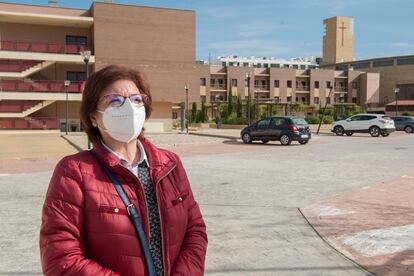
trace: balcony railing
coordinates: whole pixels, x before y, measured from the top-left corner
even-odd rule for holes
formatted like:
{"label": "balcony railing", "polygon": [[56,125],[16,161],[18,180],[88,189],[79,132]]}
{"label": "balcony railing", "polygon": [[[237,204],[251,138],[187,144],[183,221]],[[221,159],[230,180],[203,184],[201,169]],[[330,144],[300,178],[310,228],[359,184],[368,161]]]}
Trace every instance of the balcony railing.
{"label": "balcony railing", "polygon": [[49,53],[62,54],[78,54],[82,51],[87,50],[91,50],[92,52],[92,47],[89,45],[67,44],[62,43],[48,42],[19,41],[6,41],[2,40],[1,43],[0,50],[10,51],[33,52]]}
{"label": "balcony railing", "polygon": [[27,129],[58,129],[59,127],[59,123],[58,119],[54,118],[46,118],[32,117],[28,117],[26,118],[0,118],[0,129],[11,129],[9,130],[18,129],[24,130]]}
{"label": "balcony railing", "polygon": [[0,60],[0,72],[22,72],[36,65],[42,63],[38,61],[34,61],[28,60],[29,61],[8,60]]}
{"label": "balcony railing", "polygon": [[335,87],[334,90],[334,92],[347,92],[348,91],[347,87]]}
{"label": "balcony railing", "polygon": [[[49,80],[41,81],[33,81],[27,82],[19,80],[0,80],[0,91],[17,92],[50,92],[54,93],[58,92],[65,92],[65,88],[64,81],[53,81]],[[72,93],[81,93],[81,88],[82,82],[71,82],[67,88],[67,92]]]}
{"label": "balcony railing", "polygon": [[308,86],[297,86],[296,89],[296,91],[310,91],[310,87]]}
{"label": "balcony railing", "polygon": [[258,90],[264,90],[269,91],[270,87],[269,85],[255,85],[254,88]]}
{"label": "balcony railing", "polygon": [[227,88],[226,84],[211,84],[210,87],[212,89],[226,90]]}

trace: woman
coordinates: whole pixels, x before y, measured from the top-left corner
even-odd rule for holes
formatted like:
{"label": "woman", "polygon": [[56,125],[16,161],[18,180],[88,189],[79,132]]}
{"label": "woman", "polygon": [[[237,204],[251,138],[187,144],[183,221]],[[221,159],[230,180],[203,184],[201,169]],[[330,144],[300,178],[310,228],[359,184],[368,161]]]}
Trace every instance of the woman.
{"label": "woman", "polygon": [[[142,133],[144,120],[149,118],[151,111],[151,96],[148,84],[140,72],[118,66],[109,66],[91,75],[87,82],[81,106],[81,119],[86,132],[93,145],[93,151],[84,151],[64,158],[58,163],[49,185],[43,208],[40,236],[40,248],[42,268],[45,275],[154,275],[149,272],[154,270],[156,275],[203,275],[207,243],[206,228],[198,206],[193,196],[188,179],[179,157],[171,152],[159,149],[146,139]],[[138,236],[140,226],[143,231],[142,236]],[[122,191],[129,202],[125,202]]]}

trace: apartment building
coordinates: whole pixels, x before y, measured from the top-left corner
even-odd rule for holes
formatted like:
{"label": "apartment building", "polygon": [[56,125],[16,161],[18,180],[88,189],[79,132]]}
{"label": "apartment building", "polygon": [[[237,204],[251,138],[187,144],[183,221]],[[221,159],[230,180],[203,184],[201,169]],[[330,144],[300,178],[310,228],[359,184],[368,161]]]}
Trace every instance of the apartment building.
{"label": "apartment building", "polygon": [[320,58],[310,57],[301,57],[288,59],[269,57],[257,57],[253,56],[249,57],[230,55],[232,56],[219,56],[214,63],[215,65],[228,66],[249,67],[247,66],[258,68],[284,68],[299,69],[303,70],[308,69],[314,69],[319,66]]}
{"label": "apartment building", "polygon": [[172,122],[171,116],[173,104],[185,101],[184,85],[188,84],[190,101],[199,101],[198,80],[195,69],[195,11],[145,7],[98,2],[93,2],[89,10],[56,7],[56,1],[50,1],[51,6],[40,6],[4,3],[0,4],[0,129],[66,129],[66,111],[69,130],[77,131],[81,130],[79,111],[82,94],[82,83],[89,74],[111,64],[119,64],[143,71],[150,80],[154,111],[146,126],[148,131],[163,131],[171,129]]}

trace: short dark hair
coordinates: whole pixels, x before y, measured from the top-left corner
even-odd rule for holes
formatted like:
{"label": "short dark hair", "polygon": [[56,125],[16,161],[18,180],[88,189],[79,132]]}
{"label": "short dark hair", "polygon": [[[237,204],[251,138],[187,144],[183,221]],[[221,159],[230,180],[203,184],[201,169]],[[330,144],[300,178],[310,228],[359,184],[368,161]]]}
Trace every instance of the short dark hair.
{"label": "short dark hair", "polygon": [[110,65],[94,73],[87,79],[84,91],[83,90],[82,101],[80,111],[80,116],[83,128],[91,142],[98,142],[101,138],[101,134],[98,128],[93,126],[90,118],[90,114],[94,113],[97,109],[98,102],[104,90],[110,86],[110,85],[119,80],[130,80],[135,83],[141,94],[145,94],[148,98],[145,102],[146,120],[150,117],[152,109],[152,101],[149,84],[144,74],[136,70],[117,65]]}

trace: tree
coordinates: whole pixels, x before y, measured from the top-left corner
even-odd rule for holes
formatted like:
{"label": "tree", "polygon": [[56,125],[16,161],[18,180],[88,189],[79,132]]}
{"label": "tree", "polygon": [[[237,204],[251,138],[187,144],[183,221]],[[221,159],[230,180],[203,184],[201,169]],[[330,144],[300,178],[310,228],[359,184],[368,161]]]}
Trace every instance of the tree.
{"label": "tree", "polygon": [[227,113],[227,115],[230,115],[233,111],[233,103],[232,88],[231,81],[230,84],[228,95]]}
{"label": "tree", "polygon": [[241,118],[242,116],[242,102],[241,97],[237,96],[236,99],[237,104],[236,107],[236,113],[238,118]]}
{"label": "tree", "polygon": [[194,122],[196,120],[197,106],[196,102],[193,102],[192,105],[191,113],[191,117],[190,122]]}
{"label": "tree", "polygon": [[207,120],[207,108],[204,101],[202,101],[201,106],[201,122],[205,123]]}

